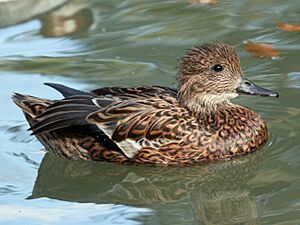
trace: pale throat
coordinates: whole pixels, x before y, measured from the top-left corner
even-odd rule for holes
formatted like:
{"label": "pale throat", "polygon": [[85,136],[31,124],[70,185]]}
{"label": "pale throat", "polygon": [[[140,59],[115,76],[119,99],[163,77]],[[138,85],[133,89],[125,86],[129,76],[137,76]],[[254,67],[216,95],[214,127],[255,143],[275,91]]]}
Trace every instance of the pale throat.
{"label": "pale throat", "polygon": [[239,95],[236,93],[224,93],[220,94],[202,93],[204,94],[193,95],[195,96],[190,96],[190,98],[185,99],[181,99],[181,103],[187,108],[191,111],[196,114],[209,114],[213,112],[216,112],[223,109],[228,108],[235,107],[236,105],[229,100],[233,99]]}

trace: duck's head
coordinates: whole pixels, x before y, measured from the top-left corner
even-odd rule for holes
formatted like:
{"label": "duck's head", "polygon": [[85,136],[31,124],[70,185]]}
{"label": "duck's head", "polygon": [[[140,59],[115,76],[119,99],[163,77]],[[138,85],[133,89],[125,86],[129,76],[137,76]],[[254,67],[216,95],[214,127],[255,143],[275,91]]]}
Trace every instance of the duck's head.
{"label": "duck's head", "polygon": [[256,95],[264,96],[279,97],[278,93],[265,89],[254,84],[245,78],[241,68],[239,58],[235,48],[227,44],[213,42],[215,43],[207,43],[193,48],[187,51],[186,55],[180,60],[180,70],[178,75],[179,85],[179,98],[181,103],[193,111],[197,111],[205,109],[214,109],[230,103],[230,99],[234,98],[241,94]]}

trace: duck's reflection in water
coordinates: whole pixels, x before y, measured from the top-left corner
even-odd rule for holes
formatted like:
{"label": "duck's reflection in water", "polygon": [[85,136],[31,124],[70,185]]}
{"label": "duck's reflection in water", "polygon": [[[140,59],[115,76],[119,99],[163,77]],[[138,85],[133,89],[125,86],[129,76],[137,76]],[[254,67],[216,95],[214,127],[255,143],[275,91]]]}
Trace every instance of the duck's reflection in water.
{"label": "duck's reflection in water", "polygon": [[[203,185],[202,187],[194,190],[192,194],[192,203],[194,212],[197,218],[198,218],[206,224],[223,224],[221,225],[230,224],[249,224],[253,225],[260,224],[259,222],[256,204],[254,200],[251,196],[250,192],[247,187],[241,184],[227,183],[220,181],[214,181]],[[198,198],[198,200],[194,199]]]}
{"label": "duck's reflection in water", "polygon": [[218,163],[212,163],[205,165],[185,167],[165,167],[117,165],[108,163],[89,163],[72,161],[58,158],[50,154],[46,154],[40,166],[34,188],[30,199],[42,197],[46,197],[68,201],[102,203],[111,203],[145,207],[170,213],[179,214],[180,218],[188,217],[192,221],[200,221],[204,224],[260,224],[255,200],[251,196],[247,183],[254,177],[260,163],[263,159],[264,150],[257,153],[230,161]]}

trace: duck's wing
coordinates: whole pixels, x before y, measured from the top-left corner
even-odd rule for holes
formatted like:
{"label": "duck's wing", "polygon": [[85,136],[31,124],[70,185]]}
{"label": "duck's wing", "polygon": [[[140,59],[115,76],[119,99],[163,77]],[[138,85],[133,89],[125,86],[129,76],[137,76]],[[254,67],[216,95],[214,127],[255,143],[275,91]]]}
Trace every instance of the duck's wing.
{"label": "duck's wing", "polygon": [[87,134],[92,132],[95,136],[102,135],[108,137],[111,142],[116,144],[122,151],[127,156],[131,158],[141,149],[145,147],[150,147],[158,149],[164,144],[174,141],[178,142],[184,136],[191,131],[196,129],[196,123],[191,119],[192,117],[186,109],[179,106],[177,98],[177,91],[169,88],[154,86],[139,87],[133,88],[103,88],[95,90],[91,92],[76,92],[76,90],[57,85],[50,85],[64,94],[67,98],[57,101],[48,107],[40,114],[35,118],[35,122],[30,128],[34,134],[39,134],[64,129],[74,130],[74,133],[87,127]]}
{"label": "duck's wing", "polygon": [[[44,109],[43,112],[36,116],[35,117],[35,123],[31,126],[29,130],[31,130],[33,135],[39,134],[44,132],[48,132],[66,128],[71,127],[77,126],[90,125],[86,120],[87,115],[98,110],[100,105],[96,106],[93,102],[93,96],[85,95],[75,95],[70,97],[57,101]],[[103,108],[104,107],[114,102],[114,100],[110,99],[103,99],[97,104],[101,104]]]}
{"label": "duck's wing", "polygon": [[[171,143],[179,143],[182,139],[193,131],[199,129],[198,125],[191,114],[186,109],[179,106],[175,98],[168,96],[164,96],[148,98],[135,98],[128,100],[120,101],[116,101],[112,99],[99,98],[95,98],[91,96],[85,96],[77,95],[56,102],[45,109],[42,113],[35,117],[35,123],[31,126],[30,130],[36,135],[48,132],[66,129],[72,132],[82,132],[96,138],[99,142],[105,146],[115,146],[123,152],[128,158],[133,158],[138,151],[144,148],[160,149],[164,145]],[[109,138],[103,143],[102,137]]]}
{"label": "duck's wing", "polygon": [[[134,157],[137,152],[145,147],[150,147],[154,149],[160,149],[161,146],[173,142],[178,142],[193,131],[198,128],[198,124],[191,114],[186,109],[179,106],[177,100],[170,96],[162,96],[154,98],[132,99],[113,103],[91,114],[87,117],[87,121],[98,126],[111,140],[115,142],[125,155],[130,158]],[[95,105],[101,104],[101,99],[95,98],[93,101]]]}

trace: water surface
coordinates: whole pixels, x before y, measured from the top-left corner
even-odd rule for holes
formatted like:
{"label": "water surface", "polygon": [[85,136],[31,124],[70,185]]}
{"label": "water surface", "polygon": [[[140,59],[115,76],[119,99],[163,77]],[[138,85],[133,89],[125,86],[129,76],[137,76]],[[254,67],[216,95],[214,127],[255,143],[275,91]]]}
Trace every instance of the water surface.
{"label": "water surface", "polygon": [[[299,53],[300,47],[299,33],[292,33],[281,30],[274,24],[278,21],[300,24],[300,1],[219,0],[215,6],[190,4],[186,1],[45,1],[30,0],[20,5],[6,1],[0,1],[1,18],[0,25],[0,135],[0,223],[5,224],[220,224],[289,224],[300,224],[300,175],[299,139],[300,107],[299,99],[300,77]],[[97,87],[119,85],[127,86],[156,84],[175,87],[176,61],[188,47],[211,40],[224,41],[237,47],[246,76],[256,83],[280,92],[280,99],[243,96],[235,101],[252,108],[261,113],[269,125],[270,139],[262,151],[233,161],[186,168],[165,167],[123,166],[106,163],[75,162],[58,158],[45,152],[42,145],[26,131],[28,126],[21,112],[9,99],[13,91],[50,98],[60,98],[59,94],[47,87],[43,86],[43,82],[57,82],[85,90]],[[282,53],[278,59],[256,58],[244,50],[244,44],[248,41],[272,43]]]}

